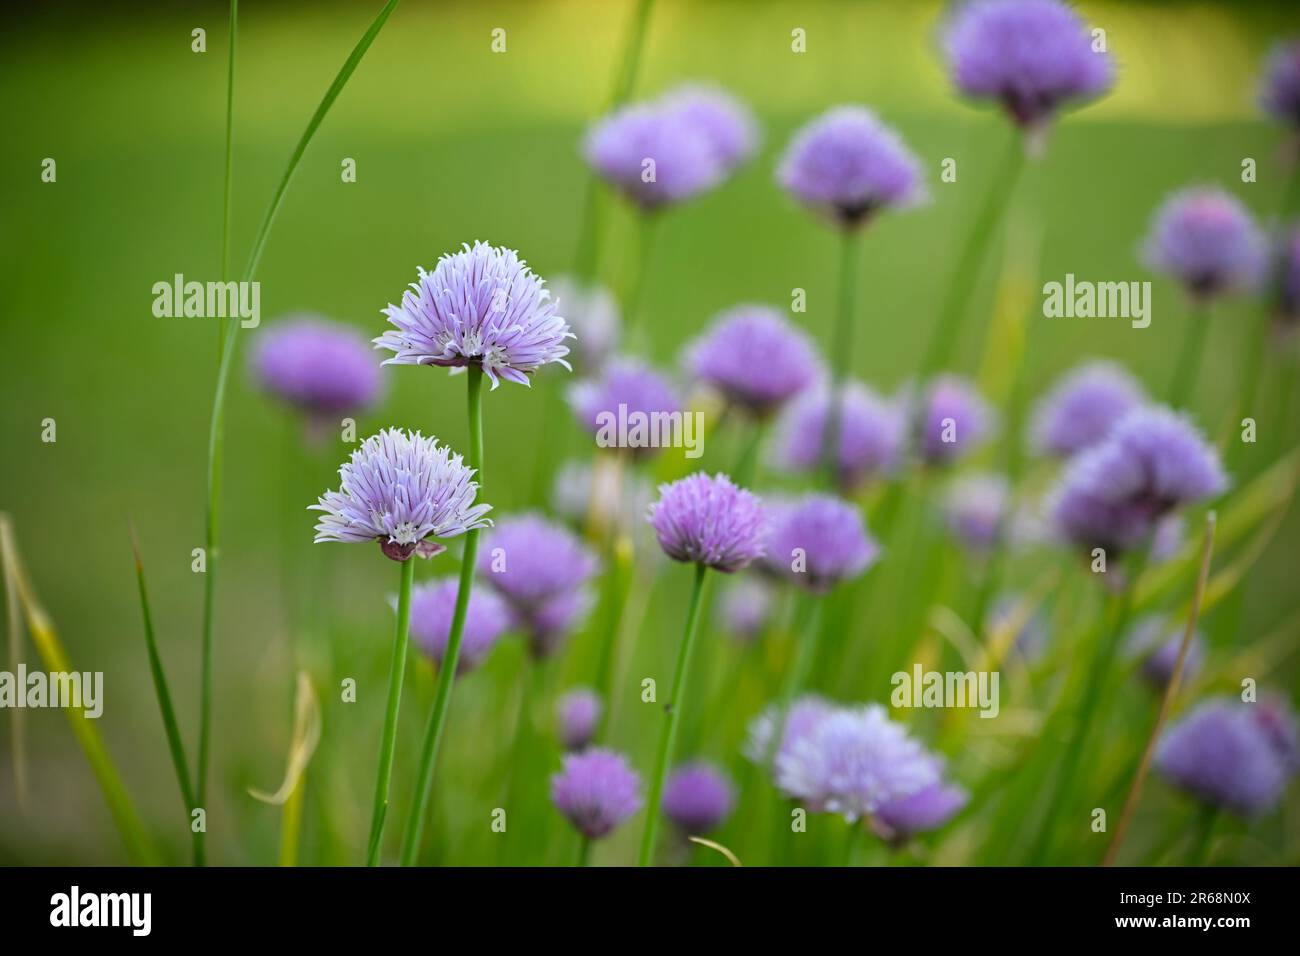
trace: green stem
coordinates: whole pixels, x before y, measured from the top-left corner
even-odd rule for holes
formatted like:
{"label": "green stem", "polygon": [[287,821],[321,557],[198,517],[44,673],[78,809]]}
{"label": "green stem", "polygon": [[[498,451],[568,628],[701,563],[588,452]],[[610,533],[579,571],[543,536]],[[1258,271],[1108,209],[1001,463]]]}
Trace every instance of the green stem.
{"label": "green stem", "polygon": [[766,428],[766,421],[762,419],[754,419],[751,424],[751,433],[744,445],[733,472],[734,479],[737,484],[751,488],[755,484],[759,454]]}
{"label": "green stem", "polygon": [[[236,316],[227,322],[222,342],[208,437],[207,497],[205,525],[205,546],[206,566],[201,644],[200,705],[199,742],[195,794],[198,806],[205,807],[211,744],[212,677],[216,571],[219,557],[218,517],[221,486],[225,396],[241,320]],[[242,280],[252,282],[273,222],[289,185],[310,141],[399,0],[389,0],[354,48],[326,92],[298,142],[275,192],[255,241]],[[196,866],[205,863],[203,834],[196,834],[194,848]],[[232,6],[231,58],[234,54],[234,11]],[[233,84],[233,65],[228,72],[228,83]],[[233,105],[233,93],[228,93],[228,105]]]}
{"label": "green stem", "polygon": [[621,533],[616,525],[610,529],[608,542],[604,556],[604,565],[607,569],[602,598],[604,609],[599,637],[601,641],[594,684],[603,706],[595,738],[599,742],[603,738],[612,718],[615,671],[624,612],[633,573],[632,560],[623,556],[630,553],[630,544],[626,550],[620,543]]}
{"label": "green stem", "polygon": [[[531,715],[533,687],[537,679],[536,672],[539,662],[533,660],[526,647],[519,680],[518,708],[509,764],[506,769],[507,776],[504,806],[508,820],[516,817],[516,806],[522,765],[526,759],[531,738]],[[509,857],[509,838],[503,841],[503,860]]]}
{"label": "green stem", "polygon": [[706,565],[697,564],[683,638],[679,647],[671,696],[666,706],[666,719],[661,730],[657,759],[646,808],[646,821],[639,853],[639,865],[643,867],[651,864],[654,852],[660,806],[665,779],[671,758],[680,716],[691,655],[698,629],[699,614],[707,571]]}
{"label": "green stem", "polygon": [[576,867],[583,868],[589,866],[592,848],[592,840],[585,836],[580,836],[579,848],[576,860]]}
{"label": "green stem", "polygon": [[659,231],[659,215],[653,212],[639,212],[637,219],[636,230],[639,242],[635,271],[629,283],[624,303],[625,312],[623,333],[625,341],[631,346],[641,345],[645,330],[638,323],[647,284],[646,279],[649,272],[656,238]]}
{"label": "green stem", "polygon": [[1189,311],[1188,319],[1189,328],[1185,331],[1179,357],[1171,383],[1169,395],[1169,404],[1176,409],[1185,407],[1190,396],[1192,384],[1197,376],[1208,332],[1210,312],[1204,304],[1195,303]]}
{"label": "green stem", "polygon": [[920,368],[919,380],[924,381],[946,365],[960,338],[962,318],[969,310],[971,295],[985,256],[993,245],[992,239],[1009,204],[1009,198],[1023,168],[1025,151],[1018,135],[1012,135],[1004,162],[994,171],[992,180],[965,240],[944,299]]}
{"label": "green stem", "polygon": [[[467,532],[459,580],[458,592],[446,651],[439,672],[434,703],[426,729],[416,781],[416,795],[402,845],[400,861],[402,866],[414,866],[418,852],[429,798],[458,664],[468,606],[473,586],[479,533],[478,528]],[[482,368],[476,364],[468,367],[468,388],[469,466],[475,471],[481,495],[483,488],[483,477]]]}
{"label": "green stem", "polygon": [[1213,833],[1219,817],[1218,808],[1207,805],[1201,809],[1196,822],[1197,830],[1187,865],[1194,867],[1208,866]]}
{"label": "green stem", "polygon": [[833,369],[827,423],[823,432],[821,456],[827,487],[834,489],[837,485],[838,463],[844,386],[850,372],[854,337],[858,269],[857,262],[861,231],[854,229],[842,231],[840,255],[838,312],[832,342],[831,354]]}
{"label": "green stem", "polygon": [[407,658],[411,595],[415,555],[400,563],[400,582],[396,626],[390,670],[386,713],[380,747],[380,754],[367,857],[367,866],[375,866],[379,863],[383,830],[387,811],[401,694]]}

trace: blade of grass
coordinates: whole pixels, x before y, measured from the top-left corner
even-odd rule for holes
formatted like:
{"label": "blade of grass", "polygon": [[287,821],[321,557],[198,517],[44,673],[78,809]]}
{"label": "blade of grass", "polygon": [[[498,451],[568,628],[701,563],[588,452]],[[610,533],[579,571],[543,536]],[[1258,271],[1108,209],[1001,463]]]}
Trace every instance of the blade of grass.
{"label": "blade of grass", "polygon": [[[228,322],[222,345],[208,438],[207,507],[205,526],[205,549],[207,564],[205,577],[201,667],[199,751],[195,795],[200,807],[206,802],[211,743],[212,677],[215,584],[219,553],[218,519],[221,483],[225,395],[240,325],[237,317]],[[323,97],[292,153],[253,245],[242,281],[251,281],[259,264],[270,230],[288,187],[312,138],[398,2],[389,0],[356,45]],[[196,864],[204,863],[203,842],[201,838],[197,846]],[[228,105],[234,104],[232,93],[228,98]],[[229,76],[233,79],[233,64]]]}
{"label": "blade of grass", "polygon": [[[11,728],[12,762],[14,778],[16,803],[21,814],[25,813],[28,801],[25,721],[23,708],[15,708],[12,712],[10,724]],[[21,633],[22,623],[17,590],[12,574],[7,572],[3,574],[6,604],[6,623],[8,635],[9,667],[11,673],[17,673],[20,660],[22,637]],[[7,568],[7,564],[0,561]]]}
{"label": "blade of grass", "polygon": [[135,528],[133,523],[130,528],[132,548],[138,585],[149,665],[163,723],[171,758],[185,806],[187,825],[189,829],[189,816],[195,806],[188,763],[164,669],[157,644],[141,554]]}
{"label": "blade of grass", "polygon": [[[143,865],[157,865],[162,861],[131,800],[93,720],[81,708],[65,708],[66,716],[106,800],[111,815],[133,863]],[[52,623],[29,582],[18,551],[10,517],[0,512],[0,559],[21,605],[31,637],[46,670],[53,672],[72,673],[73,669]]]}

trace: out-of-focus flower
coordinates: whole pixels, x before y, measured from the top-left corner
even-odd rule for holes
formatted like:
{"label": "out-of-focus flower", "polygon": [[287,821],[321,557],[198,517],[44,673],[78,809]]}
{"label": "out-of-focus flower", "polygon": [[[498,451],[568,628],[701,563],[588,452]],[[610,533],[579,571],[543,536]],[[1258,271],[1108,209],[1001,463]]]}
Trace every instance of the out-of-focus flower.
{"label": "out-of-focus flower", "polygon": [[1263,67],[1259,97],[1261,106],[1273,118],[1296,129],[1300,129],[1300,40],[1277,41],[1271,49]]}
{"label": "out-of-focus flower", "polygon": [[1117,364],[1106,361],[1093,361],[1079,366],[1066,375],[1044,396],[1035,409],[1031,429],[1031,442],[1038,452],[1067,458],[1101,441],[1123,416],[1146,401],[1145,393],[1136,380]]}
{"label": "out-of-focus flower", "polygon": [[762,578],[755,575],[745,575],[739,577],[724,590],[718,605],[718,616],[721,628],[736,640],[744,642],[752,641],[762,633],[771,616],[773,599],[771,589]]}
{"label": "out-of-focus flower", "polygon": [[[777,761],[791,753],[795,745],[806,736],[826,717],[835,711],[834,704],[818,695],[806,695],[792,702],[783,716],[780,704],[770,705],[751,721],[744,750],[745,756],[754,763],[764,767],[770,760]],[[780,732],[780,745],[774,745],[774,738]]]}
{"label": "out-of-focus flower", "polygon": [[995,640],[998,633],[1004,629],[1014,629],[1014,634],[1010,636],[1010,651],[1027,660],[1035,659],[1047,644],[1049,631],[1047,623],[1039,609],[1034,607],[1026,608],[1024,595],[1009,593],[999,597],[987,617],[986,629],[991,636],[990,640]]}
{"label": "out-of-focus flower", "polygon": [[908,796],[886,802],[879,806],[873,819],[887,830],[892,843],[900,843],[917,834],[942,828],[969,803],[969,794],[961,787],[940,781],[931,784]]}
{"label": "out-of-focus flower", "polygon": [[860,510],[851,504],[832,495],[815,493],[790,501],[780,501],[768,506],[768,533],[764,565],[782,579],[790,581],[813,593],[823,594],[841,581],[853,578],[865,571],[878,557],[879,547],[867,532]]}
{"label": "out-of-focus flower", "polygon": [[1275,740],[1256,716],[1257,704],[1244,704],[1230,698],[1217,698],[1205,702],[1166,731],[1156,750],[1154,767],[1169,780],[1207,804],[1245,816],[1261,815],[1275,805],[1294,769],[1277,748]]}
{"label": "out-of-focus flower", "polygon": [[653,498],[653,487],[642,475],[623,469],[595,466],[588,461],[567,461],[557,471],[552,494],[552,505],[556,513],[573,524],[582,527],[593,520],[599,528],[614,525],[624,528],[640,527],[640,521]]}
{"label": "out-of-focus flower", "polygon": [[1098,50],[1084,22],[1067,4],[1053,0],[975,0],[959,6],[944,32],[944,45],[953,82],[965,96],[997,101],[1020,127],[1033,130],[1043,127],[1065,106],[1098,98],[1110,88],[1115,70],[1110,56],[1104,49]]}
{"label": "out-of-focus flower", "polygon": [[1177,508],[1221,493],[1228,485],[1217,453],[1186,418],[1160,406],[1134,409],[1121,420],[1104,441],[1073,458],[1055,492],[1050,507],[1054,523],[1065,538],[1086,549],[1100,547],[1113,552],[1128,551],[1151,534],[1155,524]]}
{"label": "out-of-focus flower", "polygon": [[781,186],[803,204],[828,213],[842,228],[851,229],[867,224],[879,210],[911,206],[925,197],[920,162],[894,130],[881,123],[873,113],[861,106],[835,106],[799,130],[784,153],[776,175]]}
{"label": "out-of-focus flower", "polygon": [[840,709],[822,719],[775,762],[778,787],[815,811],[837,813],[851,823],[875,812],[883,805],[912,795],[940,780],[936,761],[898,724],[891,721],[881,705]]}
{"label": "out-of-focus flower", "polygon": [[1158,209],[1142,250],[1143,258],[1150,267],[1179,281],[1195,299],[1208,300],[1257,283],[1265,267],[1267,256],[1266,241],[1250,214],[1238,200],[1217,188],[1189,188],[1173,194]]}
{"label": "out-of-focus flower", "polygon": [[1300,326],[1300,226],[1293,225],[1281,231],[1274,242],[1269,285],[1274,307],[1274,314],[1278,325],[1285,330],[1293,330]]}
{"label": "out-of-focus flower", "polygon": [[[459,588],[458,578],[448,576],[415,587],[411,600],[410,633],[420,648],[440,667],[446,651]],[[463,675],[480,665],[490,652],[503,632],[510,627],[510,614],[505,604],[493,592],[474,589],[469,599],[456,672]]]}
{"label": "out-of-focus flower", "polygon": [[434,539],[452,537],[492,525],[486,517],[491,505],[474,503],[478,489],[473,470],[463,464],[463,459],[432,437],[390,428],[368,438],[351,456],[351,460],[340,467],[340,490],[327,492],[309,510],[324,512],[317,524],[315,540],[353,542],[378,541],[385,555],[402,562],[413,556],[430,557],[446,549]]}
{"label": "out-of-focus flower", "polygon": [[662,812],[679,829],[688,834],[700,834],[710,832],[725,822],[733,807],[734,795],[732,786],[725,774],[708,762],[694,762],[681,765],[672,772],[666,783],[662,800]]}
{"label": "out-of-focus flower", "polygon": [[557,309],[562,309],[575,337],[575,345],[569,356],[577,363],[577,372],[585,378],[598,373],[617,347],[621,329],[620,310],[616,299],[610,290],[601,285],[587,285],[570,276],[559,276],[549,284]]}
{"label": "out-of-focus flower", "polygon": [[582,750],[592,742],[599,724],[603,708],[600,696],[594,691],[587,688],[576,688],[561,696],[557,702],[558,737],[564,749],[571,751]]}
{"label": "out-of-focus flower", "polygon": [[[867,478],[888,474],[897,465],[906,427],[905,416],[898,404],[882,398],[859,382],[848,381],[841,392],[837,473],[839,488],[846,493],[854,492]],[[818,387],[804,392],[787,406],[778,423],[775,447],[775,463],[783,470],[799,473],[814,471],[821,462],[822,448],[830,410],[829,389]]]}
{"label": "out-of-focus flower", "polygon": [[945,465],[967,454],[991,437],[996,425],[995,414],[969,381],[956,376],[944,375],[935,379],[923,393],[918,453],[922,461],[930,465]]}
{"label": "out-of-focus flower", "polygon": [[551,797],[557,809],[588,839],[598,839],[607,835],[641,807],[640,779],[622,755],[606,749],[596,748],[564,756],[561,771],[551,777]]}
{"label": "out-of-focus flower", "polygon": [[376,401],[381,389],[380,370],[364,337],[350,326],[306,314],[288,317],[267,328],[258,339],[252,354],[252,372],[263,389],[307,415],[313,422],[324,422],[336,416],[364,411]]}
{"label": "out-of-focus flower", "polygon": [[973,551],[983,553],[992,551],[1009,528],[1010,490],[1006,479],[998,474],[980,473],[963,476],[955,480],[949,489],[945,505],[945,511],[948,527],[961,543]]}
{"label": "out-of-focus flower", "polygon": [[[592,432],[602,447],[611,447],[640,457],[657,453],[660,449],[646,434],[646,442],[637,441],[631,430],[637,420],[643,419],[650,424],[664,416],[682,415],[682,405],[669,381],[662,375],[637,359],[621,357],[610,360],[597,379],[576,383],[569,390],[569,402],[580,424]],[[619,429],[622,422],[628,422],[627,442],[623,444]]]}
{"label": "out-of-focus flower", "polygon": [[514,250],[478,242],[441,257],[431,273],[420,269],[418,279],[403,295],[401,305],[390,305],[383,311],[394,328],[374,340],[376,347],[397,353],[383,364],[431,365],[455,368],[478,364],[496,389],[501,378],[528,386],[528,376],[544,365],[554,361],[568,368],[566,339],[574,337],[541,278],[534,274]]}
{"label": "out-of-focus flower", "polygon": [[759,499],[746,490],[735,485],[726,475],[696,473],[672,483],[660,485],[660,498],[649,507],[648,519],[664,552],[674,560],[698,564],[726,573],[738,571],[763,554],[766,529],[765,517]]}
{"label": "out-of-focus flower", "polygon": [[715,186],[725,177],[727,170],[720,157],[717,146],[707,133],[682,110],[665,108],[662,103],[628,105],[599,120],[587,135],[583,149],[586,161],[597,174],[645,211],[650,212],[687,200]]}
{"label": "out-of-focus flower", "polygon": [[759,416],[768,414],[809,386],[819,373],[819,363],[815,349],[807,334],[786,320],[779,310],[765,305],[741,305],[721,313],[702,336],[687,346],[685,363],[691,375],[714,388],[730,403]]}
{"label": "out-of-focus flower", "polygon": [[729,172],[750,159],[757,148],[759,137],[756,123],[750,111],[731,94],[716,86],[690,83],[680,86],[667,93],[658,101],[663,108],[703,136],[712,148],[715,156],[724,171]]}
{"label": "out-of-focus flower", "polygon": [[[1127,639],[1127,648],[1130,655],[1141,660],[1140,674],[1155,689],[1164,690],[1172,677],[1183,638],[1184,626],[1159,615],[1150,615],[1136,622]],[[1193,633],[1184,665],[1182,680],[1185,684],[1199,671],[1205,658],[1206,648],[1202,635],[1198,631]]]}

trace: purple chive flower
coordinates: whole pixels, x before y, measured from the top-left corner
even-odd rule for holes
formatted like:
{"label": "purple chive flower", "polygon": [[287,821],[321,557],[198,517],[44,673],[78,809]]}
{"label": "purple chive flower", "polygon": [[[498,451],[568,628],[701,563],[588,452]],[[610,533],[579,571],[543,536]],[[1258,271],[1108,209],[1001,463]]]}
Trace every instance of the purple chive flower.
{"label": "purple chive flower", "polygon": [[767,415],[810,385],[819,374],[819,363],[815,349],[808,335],[792,324],[774,307],[759,305],[741,305],[721,313],[702,336],[687,346],[685,362],[691,375],[717,390],[730,403],[759,416]]}
{"label": "purple chive flower", "polygon": [[1035,410],[1031,430],[1031,443],[1038,452],[1061,457],[1068,457],[1103,440],[1116,422],[1128,412],[1146,401],[1144,390],[1129,373],[1113,362],[1095,361],[1080,365],[1062,378],[1042,399]]}
{"label": "purple chive flower", "polygon": [[543,657],[551,654],[591,606],[587,585],[597,568],[597,560],[574,534],[532,512],[501,520],[486,539],[478,561],[478,573],[508,602],[514,621],[527,632],[534,656]]}
{"label": "purple chive flower", "polygon": [[707,85],[687,84],[670,91],[660,101],[661,106],[687,126],[696,130],[709,144],[717,161],[724,172],[729,172],[745,162],[754,154],[758,145],[758,132],[753,116],[746,107],[730,94],[720,88]]}
{"label": "purple chive flower", "polygon": [[973,551],[987,553],[994,548],[1007,530],[1006,524],[1011,501],[1009,484],[1002,475],[982,473],[964,476],[955,480],[948,490],[945,507],[948,528],[962,544]]}
{"label": "purple chive flower", "polygon": [[1254,713],[1259,704],[1244,704],[1230,698],[1216,698],[1205,702],[1164,733],[1155,755],[1155,767],[1167,779],[1204,802],[1243,816],[1254,816],[1264,813],[1277,803],[1291,772],[1285,758]]}
{"label": "purple chive flower", "polygon": [[797,500],[782,502],[768,508],[768,532],[764,565],[780,577],[817,594],[824,594],[841,581],[856,577],[872,565],[879,555],[879,547],[867,532],[860,510],[844,500],[828,494],[809,494]]}
{"label": "purple chive flower", "polygon": [[673,560],[699,564],[726,573],[738,571],[763,555],[766,530],[764,513],[759,499],[720,473],[713,476],[698,472],[675,482],[659,485],[659,500],[650,505],[647,518],[664,552]]}
{"label": "purple chive flower", "polygon": [[478,364],[496,389],[501,378],[528,386],[528,375],[552,361],[567,367],[565,339],[573,337],[543,282],[513,250],[480,242],[441,257],[431,273],[420,268],[418,280],[403,295],[401,305],[390,305],[383,311],[394,327],[374,340],[376,347],[397,353],[382,364],[432,365],[455,368]]}
{"label": "purple chive flower", "polygon": [[1114,67],[1109,53],[1093,50],[1093,40],[1085,24],[1068,5],[1057,0],[976,0],[959,7],[945,30],[943,40],[953,82],[962,93],[970,97],[997,101],[1020,127],[1032,130],[1044,127],[1063,106],[1092,100],[1106,92],[1113,82]]}
{"label": "purple chive flower", "polygon": [[1178,280],[1195,299],[1207,300],[1253,284],[1260,278],[1266,263],[1266,242],[1250,214],[1238,200],[1218,188],[1189,188],[1173,194],[1158,209],[1142,248],[1142,256],[1149,266]]}
{"label": "purple chive flower", "polygon": [[[848,381],[841,392],[837,484],[844,493],[852,493],[868,478],[889,473],[897,465],[906,427],[905,416],[897,403],[884,399],[859,382]],[[778,424],[775,451],[776,464],[783,470],[796,473],[815,471],[821,461],[823,438],[830,411],[829,388],[819,387],[804,392],[790,403],[784,411]]]}
{"label": "purple chive flower", "polygon": [[[770,705],[750,722],[744,752],[745,756],[752,762],[759,765],[766,765],[770,759],[778,761],[790,754],[797,743],[809,735],[826,717],[835,712],[835,705],[818,695],[805,695],[790,704],[783,721],[780,704]],[[781,735],[780,743],[773,752],[773,739],[779,728]]]}
{"label": "purple chive flower", "polygon": [[1259,97],[1262,108],[1275,119],[1296,129],[1300,129],[1300,41],[1291,40],[1274,43],[1264,64]]}
{"label": "purple chive flower", "polygon": [[777,175],[780,185],[800,202],[831,215],[845,229],[865,225],[878,210],[914,205],[924,197],[920,162],[894,130],[881,123],[871,111],[859,106],[836,106],[798,130],[781,160]]}
{"label": "purple chive flower", "polygon": [[838,710],[823,719],[775,762],[779,789],[816,811],[840,814],[850,823],[875,812],[884,804],[905,798],[939,781],[937,762],[897,723],[891,721],[880,704]]}
{"label": "purple chive flower", "polygon": [[324,512],[316,526],[315,541],[378,542],[386,556],[402,562],[413,554],[428,558],[447,549],[432,539],[458,536],[470,530],[490,527],[492,522],[485,517],[491,505],[474,503],[478,489],[473,470],[463,464],[463,459],[432,438],[390,427],[367,439],[351,456],[351,460],[340,467],[340,490],[327,492],[309,509]]}
{"label": "purple chive flower", "polygon": [[[1137,622],[1126,639],[1128,652],[1131,656],[1141,660],[1140,675],[1155,689],[1164,690],[1172,677],[1183,638],[1184,626],[1158,615],[1150,615]],[[1184,667],[1182,680],[1185,684],[1198,672],[1204,661],[1206,649],[1202,635],[1197,630],[1192,637]]]}
{"label": "purple chive flower", "polygon": [[956,376],[943,375],[934,380],[924,394],[918,454],[924,462],[931,465],[945,465],[970,452],[990,437],[995,427],[995,414],[969,381]]}
{"label": "purple chive flower", "polygon": [[623,755],[606,749],[595,748],[564,756],[561,771],[551,777],[551,798],[558,810],[588,839],[603,838],[641,807],[640,779]]}
{"label": "purple chive flower", "polygon": [[[410,633],[418,645],[436,664],[441,665],[446,651],[459,587],[458,578],[448,576],[417,586],[411,598]],[[503,601],[490,591],[476,589],[470,593],[457,668],[458,675],[475,669],[488,655],[501,635],[510,625],[509,611]]]}
{"label": "purple chive flower", "polygon": [[662,812],[675,825],[686,834],[703,834],[718,828],[730,815],[734,801],[733,787],[726,776],[710,763],[700,761],[681,765],[671,773],[665,785],[662,800]]}
{"label": "purple chive flower", "polygon": [[741,642],[749,642],[758,637],[767,625],[772,609],[772,593],[770,587],[758,576],[749,575],[740,577],[728,586],[721,596],[717,612],[721,628],[730,636]]}
{"label": "purple chive flower", "polygon": [[1058,530],[1069,540],[1086,549],[1099,547],[1118,552],[1129,550],[1146,538],[1158,521],[1181,506],[1220,494],[1228,485],[1218,455],[1186,418],[1160,406],[1134,409],[1121,420],[1103,442],[1081,453],[1068,465],[1049,507]]}
{"label": "purple chive flower", "polygon": [[588,746],[594,738],[602,713],[602,703],[599,694],[587,688],[577,688],[562,695],[557,702],[558,736],[563,747],[569,751],[578,751]]}
{"label": "purple chive flower", "polygon": [[621,318],[617,300],[607,288],[597,285],[586,285],[574,277],[560,276],[550,283],[551,292],[558,309],[562,309],[575,337],[575,347],[570,356],[577,362],[579,373],[587,377],[598,372],[614,352],[620,336]]}
{"label": "purple chive flower", "polygon": [[586,161],[598,175],[647,212],[687,200],[717,185],[725,175],[726,170],[719,157],[716,145],[698,125],[678,110],[655,103],[626,106],[598,121],[586,136],[583,149]]}
{"label": "purple chive flower", "polygon": [[889,830],[891,842],[901,844],[913,835],[938,829],[945,825],[969,803],[969,794],[961,787],[942,782],[935,782],[908,796],[886,802],[878,807],[874,820]]}
{"label": "purple chive flower", "polygon": [[252,371],[264,390],[307,414],[314,421],[326,421],[335,416],[363,411],[375,402],[381,390],[380,371],[363,336],[347,325],[306,314],[287,318],[271,326],[260,335],[252,354]]}
{"label": "purple chive flower", "polygon": [[[622,357],[611,360],[598,379],[576,383],[568,391],[569,402],[581,425],[589,429],[602,447],[618,448],[639,456],[654,454],[661,450],[653,440],[656,428],[642,427],[639,435],[633,430],[640,419],[652,424],[657,418],[682,413],[682,406],[673,388],[665,377],[637,359]],[[620,426],[625,421],[628,425],[624,435]]]}

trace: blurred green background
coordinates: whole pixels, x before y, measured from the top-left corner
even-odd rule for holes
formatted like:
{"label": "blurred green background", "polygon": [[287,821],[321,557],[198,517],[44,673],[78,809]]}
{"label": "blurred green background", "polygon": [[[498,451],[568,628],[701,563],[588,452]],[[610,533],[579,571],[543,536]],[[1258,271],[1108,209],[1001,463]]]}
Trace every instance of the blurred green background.
{"label": "blurred green background", "polygon": [[[205,449],[218,349],[214,320],[153,317],[151,285],[175,274],[214,279],[220,269],[227,12],[224,4],[48,5],[24,14],[5,9],[0,76],[7,145],[0,153],[0,509],[11,513],[30,573],[78,668],[105,672],[106,708],[99,725],[151,830],[171,857],[183,861],[188,844],[146,664],[127,525],[136,523],[150,577],[162,650],[193,757],[202,580],[190,570],[191,549],[202,545]],[[288,310],[315,310],[379,335],[382,308],[439,255],[477,237],[516,248],[543,277],[571,270],[586,176],[577,148],[584,125],[603,108],[632,3],[607,1],[404,3],[397,8],[310,147],[273,229],[261,266],[263,329]],[[881,221],[868,236],[855,370],[872,385],[891,391],[915,368],[964,227],[1008,137],[1002,118],[953,97],[935,49],[939,3],[661,0],[651,21],[635,95],[651,95],[689,78],[719,82],[753,107],[764,129],[762,153],[725,187],[673,213],[663,227],[647,287],[645,321],[655,359],[666,364],[717,310],[743,300],[787,304],[793,287],[808,289],[807,328],[825,343],[834,311],[835,237],[774,187],[773,164],[794,128],[829,105],[861,101],[877,110],[927,163],[932,202]],[[293,423],[251,388],[242,357],[258,332],[244,333],[228,407],[210,854],[215,863],[274,863],[280,816],[244,793],[278,786],[291,727],[290,607],[284,573],[324,575],[338,672],[358,677],[360,703],[339,709],[324,688],[334,806],[327,836],[312,806],[305,859],[355,863],[367,821],[389,646],[395,569],[368,548],[311,548],[308,502],[333,482],[341,443],[313,458],[295,450]],[[1269,41],[1296,28],[1290,3],[1080,3],[1087,21],[1104,27],[1120,68],[1114,95],[1065,119],[1017,192],[1007,235],[1026,248],[1037,278],[1149,279],[1134,253],[1153,208],[1169,190],[1193,182],[1220,183],[1264,219],[1278,206],[1284,178],[1282,135],[1254,107],[1255,74]],[[381,3],[242,3],[236,93],[232,264],[241,266],[289,152],[333,75]],[[125,853],[61,713],[28,712],[30,793],[20,806],[10,763],[9,714],[0,713],[0,863],[121,863]],[[511,640],[456,691],[432,837],[437,862],[493,863],[487,813],[497,803],[521,648]],[[1027,380],[1032,395],[1084,355],[1112,355],[1157,389],[1167,380],[1182,327],[1178,290],[1156,277],[1153,325],[1140,332],[1117,320],[1030,320]],[[563,383],[549,373],[531,390],[507,385],[486,397],[487,497],[502,514],[529,505],[546,391]],[[387,369],[388,399],[359,426],[363,435],[388,424],[421,428],[464,447],[463,380],[427,369]],[[1294,621],[1298,520],[1293,515],[1257,567],[1233,641]],[[1234,301],[1217,314],[1193,410],[1216,435],[1234,393],[1251,303]],[[689,575],[673,566],[660,575],[629,672],[668,676]],[[422,661],[408,682],[392,820],[404,822],[411,765],[433,679]],[[567,825],[540,803],[552,754],[538,754],[531,771],[548,862],[567,861]],[[611,740],[646,772],[654,745],[633,704],[621,705]],[[601,257],[616,287],[626,272],[628,229],[621,211],[612,215]],[[548,677],[554,687],[590,676],[588,634]],[[629,862],[639,822],[598,850],[597,862]],[[988,270],[966,327],[972,334],[989,320],[995,273]],[[975,335],[956,351],[963,371],[980,367]],[[1267,683],[1295,688],[1294,654]],[[958,159],[958,182],[938,182],[941,158]],[[1258,183],[1240,183],[1242,158],[1258,160]],[[751,687],[736,716],[746,719],[763,700]],[[790,52],[792,28],[807,30],[807,53]],[[42,419],[56,419],[58,443],[40,442]],[[190,52],[193,28],[207,29],[207,53]],[[356,159],[357,183],[340,182],[342,158]],[[507,30],[507,53],[491,53],[491,30]],[[40,182],[43,158],[57,160],[57,183]],[[1240,858],[1269,859],[1260,838]]]}

